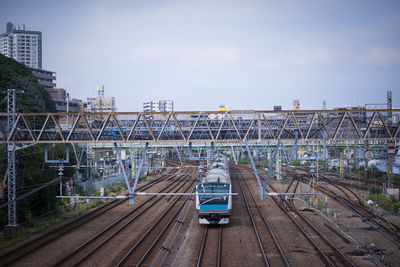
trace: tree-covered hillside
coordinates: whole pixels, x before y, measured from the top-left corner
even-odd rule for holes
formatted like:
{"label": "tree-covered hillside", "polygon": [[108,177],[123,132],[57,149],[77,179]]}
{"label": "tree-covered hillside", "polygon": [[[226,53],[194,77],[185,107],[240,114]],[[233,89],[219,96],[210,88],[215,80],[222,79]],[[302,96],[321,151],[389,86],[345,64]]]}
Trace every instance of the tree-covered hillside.
{"label": "tree-covered hillside", "polygon": [[0,54],[0,112],[6,112],[7,106],[7,89],[13,89],[24,90],[25,94],[17,94],[17,112],[55,112],[56,110],[55,104],[46,90],[38,83],[37,79],[26,66],[12,59]]}
{"label": "tree-covered hillside", "polygon": [[[0,112],[7,112],[7,89],[25,90],[23,94],[17,94],[16,104],[17,108],[17,112],[56,112],[55,104],[45,89],[38,83],[37,79],[26,66],[12,59],[0,54]],[[27,192],[40,185],[49,181],[57,176],[56,169],[50,168],[49,164],[44,164],[44,149],[43,145],[37,145],[17,151],[16,155],[17,159],[17,196]],[[57,194],[57,185],[53,185],[33,195],[18,202],[17,205],[18,223],[29,223],[31,219],[35,218],[45,213],[55,209],[58,202],[54,201]],[[0,148],[0,180],[4,179],[7,168],[7,146],[3,144]],[[0,231],[7,223],[7,207],[0,209]],[[5,192],[3,199],[0,199],[0,203],[7,201],[7,192]],[[56,149],[63,151],[63,145],[58,145]],[[72,169],[65,174],[72,175]]]}

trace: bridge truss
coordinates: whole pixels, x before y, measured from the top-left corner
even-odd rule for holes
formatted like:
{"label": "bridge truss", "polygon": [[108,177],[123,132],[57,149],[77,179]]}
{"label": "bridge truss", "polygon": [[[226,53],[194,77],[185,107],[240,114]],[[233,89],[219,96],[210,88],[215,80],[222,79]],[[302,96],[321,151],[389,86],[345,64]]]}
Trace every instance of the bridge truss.
{"label": "bridge truss", "polygon": [[325,135],[327,141],[395,141],[400,139],[400,109],[381,109],[369,110],[312,110],[280,111],[211,111],[159,112],[155,113],[139,112],[93,113],[15,113],[15,122],[9,131],[6,124],[8,113],[0,113],[0,144],[65,143],[167,143],[207,142],[224,143],[237,143],[246,140],[250,142],[291,141],[322,141]]}
{"label": "bridge truss", "polygon": [[[131,145],[144,146],[143,154],[135,180],[136,185],[148,146],[182,146],[195,144],[201,146],[207,143],[230,146],[245,144],[250,158],[252,157],[247,143],[275,143],[279,149],[279,143],[290,142],[296,143],[309,142],[345,142],[366,143],[370,141],[392,143],[400,140],[400,109],[348,110],[338,110],[250,111],[199,111],[148,113],[144,112],[92,113],[12,113],[0,113],[0,144],[8,145],[9,157],[8,178],[10,187],[8,196],[9,220],[8,227],[16,227],[16,201],[15,184],[16,174],[14,169],[15,165],[15,150],[34,144],[75,143],[92,143],[98,145],[114,145],[129,192],[129,198],[132,205],[136,187],[131,188],[123,166],[117,143]],[[262,186],[256,169],[252,160],[253,169],[259,182],[261,199],[265,199],[265,187],[266,183]],[[62,195],[61,182],[60,177],[60,195]],[[268,173],[269,178],[272,168],[272,164]]]}

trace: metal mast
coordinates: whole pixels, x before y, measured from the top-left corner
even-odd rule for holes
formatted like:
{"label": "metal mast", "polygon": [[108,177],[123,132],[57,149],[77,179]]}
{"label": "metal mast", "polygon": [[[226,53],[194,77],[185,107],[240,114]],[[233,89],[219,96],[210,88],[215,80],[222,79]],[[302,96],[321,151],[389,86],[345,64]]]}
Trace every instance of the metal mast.
{"label": "metal mast", "polygon": [[[17,222],[16,201],[15,203],[16,195],[16,148],[15,144],[8,144],[8,196],[8,227],[13,227],[17,226]],[[7,89],[7,102],[8,122],[7,127],[8,125],[8,134],[10,134],[15,123],[16,101],[16,93],[23,93],[24,91],[13,89]]]}

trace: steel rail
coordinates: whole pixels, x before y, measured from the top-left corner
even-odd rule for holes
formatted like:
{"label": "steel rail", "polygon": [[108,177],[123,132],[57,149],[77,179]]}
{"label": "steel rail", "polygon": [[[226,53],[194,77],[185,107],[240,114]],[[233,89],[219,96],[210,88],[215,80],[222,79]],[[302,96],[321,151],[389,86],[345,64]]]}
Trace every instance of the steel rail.
{"label": "steel rail", "polygon": [[[88,258],[96,252],[102,247],[110,240],[113,238],[122,231],[128,226],[141,215],[145,212],[161,199],[162,198],[158,198],[155,202],[152,203],[147,207],[137,214],[132,218],[126,222],[121,226],[113,232],[113,233],[103,240],[88,252],[77,261],[74,265],[75,266],[80,265],[85,262]],[[184,184],[177,188],[178,191],[183,185],[184,187]]]}
{"label": "steel rail", "polygon": [[[365,212],[378,219],[383,220],[394,228],[391,224],[386,221],[385,218],[378,216],[374,214],[368,209],[364,206],[362,201],[359,196],[350,189],[345,186],[349,185],[340,181],[334,181],[325,176],[324,175],[323,180],[336,188],[345,194],[348,199],[349,202],[356,206],[360,208]],[[344,190],[344,189],[348,191],[354,196],[357,198],[357,202],[354,202],[351,198]],[[369,219],[373,220],[373,217]]]}
{"label": "steel rail", "polygon": [[[330,180],[326,175],[328,174],[324,174],[319,178],[323,181],[328,183],[344,193],[345,194],[348,199],[347,201],[352,205],[354,205],[361,209],[364,212],[363,215],[365,217],[377,224],[380,224],[385,230],[387,232],[399,238],[399,234],[400,228],[396,225],[391,224],[385,217],[377,215],[373,213],[363,205],[361,200],[356,193],[355,193],[350,189],[345,186],[349,185],[353,187],[354,187],[354,185],[345,183],[340,181]],[[347,190],[358,199],[358,203],[353,201],[349,195],[345,192],[344,191],[345,188]],[[374,220],[375,218],[379,220],[383,221],[388,224],[393,231],[392,232],[389,228]],[[301,178],[297,178],[297,180],[304,179],[308,177],[305,173]],[[332,198],[335,199],[335,196],[327,194]],[[330,175],[337,176],[336,174],[332,174]],[[369,218],[366,214],[370,214]],[[361,190],[366,190],[363,188],[361,188]],[[299,174],[294,174],[297,175]]]}
{"label": "steel rail", "polygon": [[[299,211],[294,205],[287,201],[288,200],[283,199],[283,200],[288,206],[294,210],[296,214],[320,236],[321,236],[324,241],[334,250],[334,254],[335,253],[339,256],[350,266],[355,266],[355,264],[342,252],[323,234],[303,215],[299,212]],[[272,188],[273,188],[271,185],[269,186]],[[272,190],[276,191],[275,189]]]}
{"label": "steel rail", "polygon": [[[349,201],[353,201],[353,200],[350,196],[343,188],[339,187],[339,185],[335,182],[331,181],[327,178],[323,176],[321,177],[319,177],[319,179],[326,182],[330,184],[336,188],[344,194]],[[354,196],[358,199],[358,203],[362,202],[361,201],[359,197],[354,192],[347,188],[345,189],[348,191]]]}
{"label": "steel rail", "polygon": [[305,238],[310,242],[319,253],[319,254],[324,262],[330,266],[335,266],[335,265],[330,258],[314,241],[311,237],[301,225],[299,224],[279,202],[276,198],[277,197],[272,197],[273,200],[278,206],[288,217],[294,224],[302,233]]}
{"label": "steel rail", "polygon": [[300,213],[298,209],[294,207],[294,205],[290,203],[286,200],[284,200],[295,212],[300,218],[304,221],[315,231],[319,234],[334,251],[336,253],[350,266],[355,266],[355,264],[342,252],[323,234],[304,216]]}
{"label": "steel rail", "polygon": [[[87,213],[82,216],[75,219],[67,224],[62,226],[62,228],[57,228],[31,241],[26,243],[7,253],[1,255],[2,259],[2,264],[8,265],[19,260],[23,257],[39,249],[62,236],[66,235],[68,233],[89,222],[108,211],[116,207],[126,201],[127,199],[121,200],[114,200],[107,203],[90,212]],[[141,186],[141,189],[146,189],[157,183],[162,180],[166,179],[170,176],[169,174],[163,176],[158,179],[151,181],[145,185]],[[7,260],[7,257],[13,257],[9,260]]]}
{"label": "steel rail", "polygon": [[[281,198],[292,210],[294,210],[297,215],[309,226],[333,249],[336,254],[350,266],[355,266],[355,264],[342,252],[323,234],[304,216],[302,215],[294,205],[285,199]],[[270,188],[276,192],[278,191],[271,185],[269,185]],[[284,208],[283,204],[282,207]]]}
{"label": "steel rail", "polygon": [[[141,208],[145,206],[146,204],[151,203],[138,213],[122,226],[111,235],[94,248],[84,255],[79,261],[74,264],[75,265],[81,264],[85,259],[91,255],[96,251],[118,232],[125,228],[129,223],[131,223],[141,215],[163,198],[158,198],[154,201],[150,203],[156,196],[153,196],[142,203],[109,225],[104,228],[95,235],[68,254],[55,264],[54,266],[59,266],[67,261],[97,239],[105,234],[105,233],[110,231],[116,225],[124,220],[131,215],[137,212]],[[174,189],[176,190],[175,186],[179,185],[183,180],[183,176],[175,183],[171,183],[160,190],[163,191],[171,191]]]}
{"label": "steel rail", "polygon": [[[187,205],[188,201],[193,201],[194,199],[189,196],[187,196],[185,200],[168,222],[166,226],[164,228],[153,242],[146,252],[139,261],[136,265],[136,266],[140,266],[145,260],[151,251],[161,239],[162,235],[164,235],[168,228],[172,223],[175,217],[176,218],[179,214],[179,213],[183,211],[184,207]],[[195,186],[192,190],[192,193],[195,189]],[[181,197],[183,196],[178,196]]]}
{"label": "steel rail", "polygon": [[364,222],[368,224],[374,228],[385,237],[392,243],[399,248],[400,248],[400,239],[394,234],[390,231],[384,226],[378,222],[366,216],[352,204],[347,200],[339,196],[336,196],[337,201],[350,210],[356,215]]}
{"label": "steel rail", "polygon": [[294,179],[292,179],[287,188],[285,192],[286,193],[288,193],[291,186],[294,182]]}
{"label": "steel rail", "polygon": [[[205,226],[205,228],[202,240],[198,257],[196,267],[200,267],[202,265],[202,261],[205,255],[204,254],[205,249],[208,241],[208,236],[209,238],[208,232],[210,228],[209,226]],[[218,227],[217,250],[217,255],[216,259],[215,266],[221,266],[222,239],[222,227],[220,224]]]}
{"label": "steel rail", "polygon": [[[187,205],[188,201],[194,201],[192,200],[194,199],[189,196],[187,196],[185,200],[168,222],[166,225],[153,242],[142,257],[136,265],[136,266],[140,266],[144,261],[147,257],[151,251],[151,250],[155,248],[156,244],[161,240],[162,234],[163,236],[172,223],[175,217],[176,218],[179,214],[179,213],[183,211],[185,206]],[[189,188],[188,186],[185,191]],[[192,190],[193,193],[194,189],[194,187]],[[178,196],[181,197],[183,196]]]}
{"label": "steel rail", "polygon": [[[164,250],[165,252],[164,256],[161,259],[161,261],[159,267],[163,265],[168,255],[171,251],[180,231],[184,224],[189,213],[189,210],[191,210],[191,205],[193,202],[187,203],[189,202],[187,202],[183,209],[182,208],[181,212],[175,221],[175,223],[163,244],[162,245],[159,252],[151,265],[153,267],[156,263]],[[169,245],[167,247],[167,245],[169,241]],[[172,240],[169,239],[172,237]]]}
{"label": "steel rail", "polygon": [[[380,181],[370,178],[368,179],[360,177],[345,174],[344,176],[345,180],[351,180],[358,181],[362,182],[366,184],[370,184],[381,187],[380,182]],[[320,176],[328,177],[329,176],[333,176],[339,178],[340,178],[340,174],[331,172],[329,172],[323,171],[325,172],[320,172]],[[360,186],[353,184],[349,183],[348,185],[349,185],[356,188],[357,189],[363,190],[367,190],[369,189],[364,186]],[[310,171],[309,170],[303,167],[296,166],[296,170],[300,170],[304,171],[308,173]],[[299,174],[289,169],[291,168],[287,167],[285,168],[290,170],[289,172],[293,174]],[[400,183],[394,183],[395,186],[400,186]],[[344,182],[338,181],[336,182],[338,183],[342,183]]]}
{"label": "steel rail", "polygon": [[[267,228],[269,233],[271,236],[273,240],[275,245],[278,250],[282,260],[284,262],[285,266],[290,266],[290,265],[274,233],[271,227],[262,210],[260,206],[256,200],[246,180],[247,179],[243,179],[246,186],[251,197],[257,208],[257,209],[263,220],[263,221]],[[242,178],[244,177],[241,174]]]}
{"label": "steel rail", "polygon": [[196,266],[199,267],[200,267],[201,263],[201,261],[203,258],[204,246],[206,242],[208,230],[208,226],[204,227],[203,241],[202,239],[200,249],[199,255],[197,259],[197,263]]}
{"label": "steel rail", "polygon": [[222,227],[220,224],[219,228],[218,237],[218,246],[217,263],[217,267],[220,267],[221,265],[221,259],[222,243]]}
{"label": "steel rail", "polygon": [[[294,189],[292,193],[296,193],[297,191],[298,186],[300,181],[297,179],[293,179],[293,177],[285,192],[288,193],[289,193],[289,191],[295,180],[296,180],[296,184]],[[290,200],[293,204],[293,198],[292,198]]]}
{"label": "steel rail", "polygon": [[[274,202],[286,215],[292,222],[301,232],[306,239],[311,243],[314,248],[318,251],[321,258],[327,265],[332,266],[336,266],[332,260],[330,258],[327,253],[325,253],[311,237],[307,232],[293,217],[288,211],[277,199],[278,198],[271,196],[273,197],[271,197]],[[243,167],[247,169],[249,167],[244,166]],[[267,193],[268,192],[270,190],[266,189]],[[277,190],[272,189],[275,191]],[[268,185],[268,186],[272,187],[269,185]]]}
{"label": "steel rail", "polygon": [[[392,243],[399,248],[400,248],[400,239],[394,234],[390,231],[384,226],[378,222],[367,216],[362,212],[355,207],[354,206],[351,202],[340,196],[333,191],[327,187],[323,185],[320,185],[318,189],[319,190],[324,192],[332,198],[337,200],[338,202],[351,211],[363,221],[372,227],[376,229],[375,230],[386,238]],[[305,178],[300,178],[306,181],[308,180]],[[374,215],[372,215],[378,218],[380,218],[378,216]]]}
{"label": "steel rail", "polygon": [[[297,191],[298,185],[299,187],[300,182],[298,179],[295,187],[295,188],[293,192],[296,193]],[[292,202],[293,204],[293,200],[292,198]]]}
{"label": "steel rail", "polygon": [[[183,196],[178,196],[175,200],[165,212],[158,218],[142,236],[129,250],[116,265],[116,266],[120,266],[124,265],[135,250],[144,240],[156,227],[160,222],[169,212],[176,204],[182,197]],[[186,201],[182,203],[175,213],[163,229],[156,239],[157,241],[166,230],[176,216],[190,197],[188,196],[187,195]],[[186,191],[193,185],[194,181],[193,179],[192,183],[184,190]],[[151,250],[155,243],[153,243],[151,247],[146,251],[146,254]],[[193,187],[192,191],[194,191],[195,187]],[[140,264],[136,264],[137,266]]]}
{"label": "steel rail", "polygon": [[256,236],[259,247],[262,253],[265,265],[269,267],[270,265],[260,237],[257,227],[249,206],[246,195],[245,194],[239,178],[239,175],[236,175],[236,179],[238,182],[241,192],[242,197],[245,203],[249,217],[251,221],[254,232]]}
{"label": "steel rail", "polygon": [[196,266],[199,267],[201,266],[202,259],[206,241],[208,232],[208,228],[209,227],[205,226],[205,230],[203,235],[202,242],[200,248],[200,250]]}

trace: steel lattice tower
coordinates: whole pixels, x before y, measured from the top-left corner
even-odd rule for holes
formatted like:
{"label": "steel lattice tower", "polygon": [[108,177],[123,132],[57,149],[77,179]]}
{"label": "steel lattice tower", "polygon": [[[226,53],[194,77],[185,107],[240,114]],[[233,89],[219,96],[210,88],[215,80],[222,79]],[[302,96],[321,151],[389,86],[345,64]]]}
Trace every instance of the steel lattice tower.
{"label": "steel lattice tower", "polygon": [[[8,171],[7,176],[8,174],[8,226],[12,227],[17,225],[17,221],[16,204],[15,200],[16,198],[16,163],[15,144],[8,144]],[[13,127],[15,122],[15,117],[16,107],[15,103],[16,91],[15,89],[8,89],[7,94],[7,101],[8,123],[8,132],[11,133]]]}

